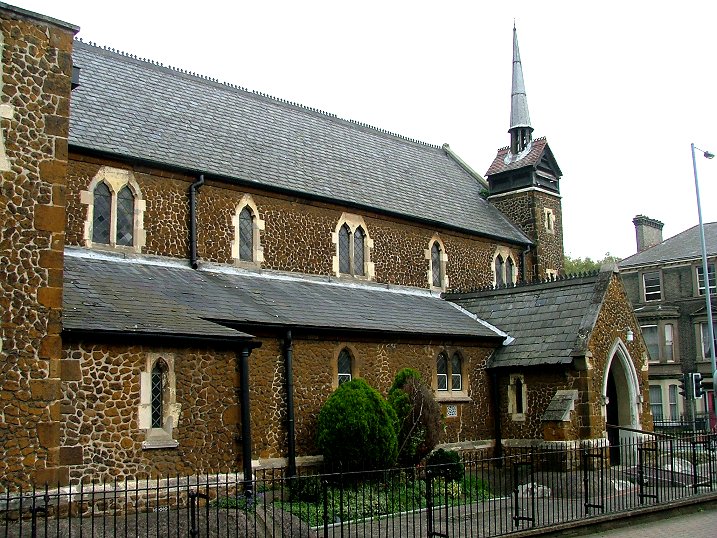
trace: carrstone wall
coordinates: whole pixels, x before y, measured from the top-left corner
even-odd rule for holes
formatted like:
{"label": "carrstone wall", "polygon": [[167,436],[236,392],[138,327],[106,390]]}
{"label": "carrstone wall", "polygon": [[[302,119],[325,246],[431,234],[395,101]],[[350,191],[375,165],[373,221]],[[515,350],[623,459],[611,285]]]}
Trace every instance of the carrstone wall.
{"label": "carrstone wall", "polygon": [[[239,382],[234,351],[191,348],[165,348],[80,341],[65,343],[62,378],[62,426],[59,434],[66,449],[72,483],[105,480],[237,471],[241,469]],[[385,396],[397,371],[406,366],[417,368],[428,383],[432,383],[437,355],[445,348],[437,343],[405,343],[300,339],[293,342],[295,427],[298,456],[315,455],[316,421],[320,409],[335,387],[333,364],[340,350],[347,346],[354,357],[356,375],[365,379]],[[286,457],[286,393],[282,339],[264,338],[261,346],[250,355],[250,400],[253,458]],[[173,432],[178,448],[142,449],[147,433],[139,428],[140,374],[146,367],[146,355],[151,352],[173,356],[176,376],[176,401],[181,407],[179,420]],[[450,347],[461,351],[469,377],[468,401],[457,403],[459,415],[446,421],[445,443],[490,438],[492,433],[485,366],[490,350],[482,347]]]}
{"label": "carrstone wall", "polygon": [[[222,263],[236,263],[231,254],[235,231],[232,221],[239,203],[246,194],[250,194],[266,227],[260,234],[264,260],[260,267],[267,269],[333,276],[333,258],[337,252],[331,237],[343,213],[353,211],[345,208],[275,195],[255,190],[243,190],[236,186],[208,180],[197,192],[197,247],[200,260]],[[84,228],[89,206],[80,203],[80,192],[86,190],[102,165],[131,169],[146,202],[144,217],[146,244],[142,253],[184,258],[188,257],[189,185],[196,179],[159,170],[133,169],[123,164],[72,153],[69,167],[67,209],[67,245],[84,245]],[[375,265],[375,279],[380,282],[428,288],[428,262],[425,252],[437,230],[361,212],[373,245],[371,260]],[[440,232],[439,236],[443,242],[448,259],[446,271],[452,289],[470,289],[489,285],[493,282],[492,261],[498,243],[451,232]],[[514,258],[520,261],[520,248],[512,248]]]}
{"label": "carrstone wall", "polygon": [[62,283],[65,218],[65,176],[68,154],[69,100],[71,84],[73,28],[21,13],[9,6],[0,10],[1,51],[0,120],[2,150],[0,156],[0,451],[0,476],[4,485],[67,481],[59,437],[60,407],[58,401],[60,381]]}

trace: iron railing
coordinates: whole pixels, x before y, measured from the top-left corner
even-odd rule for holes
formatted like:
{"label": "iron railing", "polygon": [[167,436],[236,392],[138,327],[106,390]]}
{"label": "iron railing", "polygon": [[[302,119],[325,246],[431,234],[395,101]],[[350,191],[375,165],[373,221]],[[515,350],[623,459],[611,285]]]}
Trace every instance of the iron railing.
{"label": "iron railing", "polygon": [[0,495],[0,537],[160,537],[169,536],[206,537],[322,536],[327,537],[380,536],[440,537],[499,536],[528,528],[543,527],[675,501],[711,491],[717,484],[717,439],[712,435],[680,439],[621,430],[620,446],[610,447],[601,443],[569,448],[569,443],[556,442],[540,450],[507,446],[501,459],[464,456],[462,463],[373,471],[308,473],[289,478],[281,469],[257,470],[249,485],[240,473],[164,479],[97,483],[57,487],[49,485],[21,490],[4,489]]}

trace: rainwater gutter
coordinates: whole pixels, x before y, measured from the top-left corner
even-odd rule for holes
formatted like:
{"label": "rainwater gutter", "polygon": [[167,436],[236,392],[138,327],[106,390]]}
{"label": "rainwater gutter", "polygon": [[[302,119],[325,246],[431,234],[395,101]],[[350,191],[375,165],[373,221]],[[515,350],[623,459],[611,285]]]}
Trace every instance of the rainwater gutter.
{"label": "rainwater gutter", "polygon": [[198,190],[204,183],[204,174],[200,174],[198,180],[191,185],[189,190],[190,204],[190,221],[189,232],[190,254],[190,264],[193,269],[198,269],[197,244],[197,229],[196,206],[196,194]]}

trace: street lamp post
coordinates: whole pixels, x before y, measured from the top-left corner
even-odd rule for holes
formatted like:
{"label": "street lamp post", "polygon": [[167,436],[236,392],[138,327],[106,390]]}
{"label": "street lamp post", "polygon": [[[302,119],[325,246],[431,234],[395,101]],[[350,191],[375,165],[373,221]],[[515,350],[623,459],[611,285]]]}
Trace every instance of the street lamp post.
{"label": "street lamp post", "polygon": [[696,196],[698,213],[702,260],[703,275],[707,316],[708,332],[710,344],[711,365],[713,390],[712,395],[712,412],[714,413],[716,409],[715,404],[717,404],[717,367],[713,321],[710,289],[706,246],[701,207],[695,151],[697,149],[702,152],[704,157],[711,160],[714,156],[711,152],[702,150],[698,148],[692,142],[691,147]]}

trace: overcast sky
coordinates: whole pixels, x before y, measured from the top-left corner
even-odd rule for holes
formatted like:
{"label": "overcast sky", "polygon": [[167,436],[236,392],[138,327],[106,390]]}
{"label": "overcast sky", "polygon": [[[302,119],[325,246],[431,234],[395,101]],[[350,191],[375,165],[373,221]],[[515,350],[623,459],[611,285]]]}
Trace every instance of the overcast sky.
{"label": "overcast sky", "polygon": [[[563,172],[561,183],[565,251],[572,256],[600,258],[607,252],[622,258],[636,252],[632,218],[639,213],[664,221],[666,238],[698,223],[690,143],[717,153],[717,113],[713,102],[717,94],[717,1],[521,1],[502,2],[462,1],[253,1],[17,0],[10,3],[80,26],[79,38],[93,42],[369,124],[433,144],[447,143],[481,175],[487,170],[498,148],[508,144],[513,20],[516,24],[534,136],[546,136]],[[717,159],[709,161],[699,155],[698,162],[704,221],[717,221]]]}

